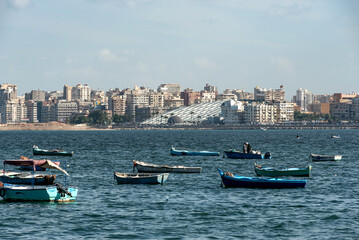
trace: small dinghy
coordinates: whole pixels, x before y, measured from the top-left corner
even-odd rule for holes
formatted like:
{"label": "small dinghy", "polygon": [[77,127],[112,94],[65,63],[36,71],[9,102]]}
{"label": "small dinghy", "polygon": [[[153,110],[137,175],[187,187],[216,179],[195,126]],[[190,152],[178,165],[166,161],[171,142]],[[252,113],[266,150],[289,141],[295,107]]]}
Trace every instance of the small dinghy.
{"label": "small dinghy", "polygon": [[169,175],[168,173],[153,174],[149,173],[124,173],[114,172],[114,178],[117,182],[119,184],[161,184],[161,185],[165,183]]}

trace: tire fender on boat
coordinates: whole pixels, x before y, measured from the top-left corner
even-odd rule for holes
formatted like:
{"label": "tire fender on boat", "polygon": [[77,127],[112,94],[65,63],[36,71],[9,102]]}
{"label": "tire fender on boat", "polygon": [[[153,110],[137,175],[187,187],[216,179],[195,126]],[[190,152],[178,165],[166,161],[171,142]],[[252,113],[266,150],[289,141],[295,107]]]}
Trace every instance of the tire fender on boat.
{"label": "tire fender on boat", "polygon": [[1,188],[0,191],[0,197],[4,197],[5,195],[5,188]]}

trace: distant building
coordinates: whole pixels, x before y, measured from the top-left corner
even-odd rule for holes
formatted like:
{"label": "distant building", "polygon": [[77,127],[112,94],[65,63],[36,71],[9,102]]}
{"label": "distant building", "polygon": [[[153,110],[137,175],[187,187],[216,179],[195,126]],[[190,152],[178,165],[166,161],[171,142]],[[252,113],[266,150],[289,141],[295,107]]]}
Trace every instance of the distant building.
{"label": "distant building", "polygon": [[173,95],[177,95],[181,93],[181,88],[179,84],[161,84],[157,89],[158,92],[163,92],[172,93]]}
{"label": "distant building", "polygon": [[188,88],[186,90],[185,88],[183,92],[181,92],[181,97],[184,101],[184,105],[186,106],[190,106],[195,104],[200,98],[200,92],[196,92],[192,90],[194,89]]}
{"label": "distant building", "polygon": [[1,84],[0,87],[0,106],[6,104],[7,101],[9,100],[13,100],[17,98],[17,86],[14,84]]}
{"label": "distant building", "polygon": [[244,122],[247,123],[255,124],[266,123],[275,123],[276,121],[276,110],[274,106],[266,103],[254,102],[248,102],[244,107]]}
{"label": "distant building", "polygon": [[275,108],[275,122],[278,123],[289,122],[294,121],[294,103],[290,103],[276,102],[278,103],[273,103],[273,104]]}
{"label": "distant building", "polygon": [[74,87],[72,87],[71,94],[71,99],[73,100],[86,101],[90,101],[91,99],[91,89],[87,84],[83,85],[79,84]]}
{"label": "distant building", "polygon": [[125,115],[126,109],[126,95],[121,95],[117,96],[109,97],[108,104],[108,109],[112,111],[112,115]]}
{"label": "distant building", "polygon": [[254,100],[260,101],[273,102],[285,102],[285,91],[283,85],[281,85],[279,89],[271,89],[259,88],[258,86],[254,88]]}
{"label": "distant building", "polygon": [[304,112],[308,111],[309,107],[309,105],[313,103],[314,101],[314,97],[313,93],[309,92],[307,89],[303,89],[301,88],[296,91],[296,95],[294,99],[293,99],[296,104],[301,107],[301,111],[305,111]]}
{"label": "distant building", "polygon": [[78,104],[75,102],[69,102],[62,100],[60,100],[54,104],[53,111],[54,111],[53,115],[54,117],[54,121],[59,121],[64,122],[68,120],[72,115],[77,114],[78,114]]}
{"label": "distant building", "polygon": [[238,102],[233,100],[227,100],[229,101],[225,101],[221,106],[221,117],[225,118],[224,119],[224,123],[227,124],[233,125],[234,124],[240,124],[244,122],[244,106],[242,102]]}

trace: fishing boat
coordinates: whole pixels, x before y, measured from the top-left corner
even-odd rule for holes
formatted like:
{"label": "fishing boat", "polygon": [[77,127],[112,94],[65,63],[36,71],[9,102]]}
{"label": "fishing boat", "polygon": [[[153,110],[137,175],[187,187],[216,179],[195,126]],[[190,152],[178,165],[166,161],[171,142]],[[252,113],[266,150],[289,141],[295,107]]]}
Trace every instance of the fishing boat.
{"label": "fishing boat", "polygon": [[332,133],[331,138],[339,139],[341,137],[338,135],[333,135]]}
{"label": "fishing boat", "polygon": [[33,154],[36,155],[43,155],[60,156],[73,156],[74,152],[75,151],[67,152],[60,149],[47,150],[38,148],[38,146],[34,145],[33,148]]}
{"label": "fishing boat", "polygon": [[279,176],[291,176],[304,177],[308,177],[310,176],[311,168],[312,168],[310,164],[307,168],[277,168],[279,169],[272,167],[262,167],[261,165],[255,164],[254,169],[257,175],[260,176],[276,177]]}
{"label": "fishing boat", "polygon": [[[50,160],[42,160],[47,163],[42,164],[45,168],[49,168],[56,169],[65,173],[65,186],[60,185],[59,183],[55,183],[55,185],[23,185],[7,183],[0,182],[0,196],[6,201],[45,201],[64,202],[68,202],[75,201],[78,191],[77,187],[66,187],[66,176],[68,173]],[[31,166],[35,170],[35,161],[42,161],[40,160],[5,160],[3,165],[24,166]]]}
{"label": "fishing boat", "polygon": [[0,173],[0,181],[4,183],[18,184],[22,184],[31,185],[31,184],[38,185],[53,185],[56,178],[56,175],[52,175],[48,174],[49,175],[39,174],[33,174],[29,172],[7,172],[3,171],[1,172]]}
{"label": "fishing boat", "polygon": [[220,169],[218,168],[222,181],[224,187],[228,187],[253,188],[304,188],[306,184],[306,180],[291,180],[275,178],[250,177],[240,176],[227,172],[225,173]]}
{"label": "fishing boat", "polygon": [[143,172],[148,173],[201,173],[202,169],[202,167],[191,167],[179,166],[159,165],[147,163],[139,161],[133,160],[134,165],[133,170],[136,168],[139,173]]}
{"label": "fishing boat", "polygon": [[309,158],[313,161],[340,161],[342,159],[342,155],[326,155],[314,154],[310,154]]}
{"label": "fishing boat", "polygon": [[226,157],[236,159],[270,159],[271,157],[271,153],[269,152],[264,153],[266,154],[262,154],[258,151],[253,151],[249,153],[245,153],[238,151],[234,149],[229,149],[231,150],[224,151]]}
{"label": "fishing boat", "polygon": [[195,151],[181,150],[175,149],[173,146],[171,149],[171,155],[174,156],[180,156],[184,155],[195,156],[219,156],[220,154],[219,152],[203,151]]}
{"label": "fishing boat", "polygon": [[41,185],[42,186],[36,185],[31,186],[27,185],[21,185],[4,183],[0,182],[0,196],[6,201],[35,201],[58,202],[70,202],[75,201],[76,197],[77,197],[78,189],[74,187],[70,187],[66,188],[57,183],[54,185],[47,186]]}
{"label": "fishing boat", "polygon": [[169,173],[152,174],[150,173],[124,173],[114,172],[114,178],[117,182],[119,184],[161,184],[161,185],[165,183],[169,175]]}

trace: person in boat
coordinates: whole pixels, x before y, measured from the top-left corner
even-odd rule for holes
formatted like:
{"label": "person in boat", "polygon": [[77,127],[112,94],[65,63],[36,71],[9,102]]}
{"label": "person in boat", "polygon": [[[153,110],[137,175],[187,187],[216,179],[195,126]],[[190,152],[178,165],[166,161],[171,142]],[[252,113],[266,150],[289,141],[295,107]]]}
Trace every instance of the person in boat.
{"label": "person in boat", "polygon": [[243,145],[243,153],[247,153],[248,151],[248,144],[246,141]]}
{"label": "person in boat", "polygon": [[298,135],[295,137],[298,139],[301,137]]}
{"label": "person in boat", "polygon": [[247,145],[247,149],[248,153],[252,153],[253,151],[251,146],[248,142]]}

